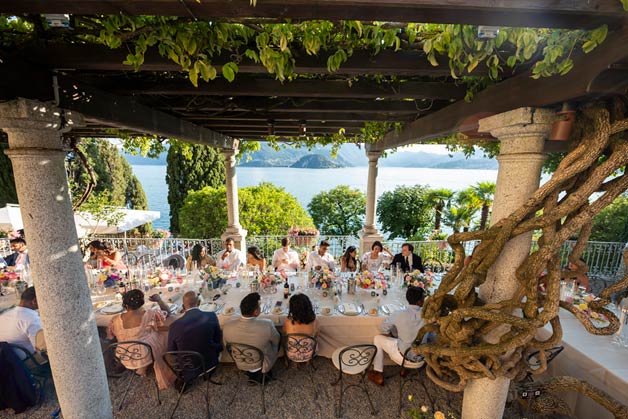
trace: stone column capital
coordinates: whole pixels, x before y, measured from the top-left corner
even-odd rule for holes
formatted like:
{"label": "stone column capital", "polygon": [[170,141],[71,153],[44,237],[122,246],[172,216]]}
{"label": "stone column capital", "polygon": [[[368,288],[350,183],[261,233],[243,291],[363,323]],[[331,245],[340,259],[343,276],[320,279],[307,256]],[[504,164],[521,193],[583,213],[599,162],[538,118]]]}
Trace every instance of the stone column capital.
{"label": "stone column capital", "polygon": [[552,125],[556,118],[555,113],[551,110],[540,108],[523,107],[517,109],[488,117],[480,120],[478,132],[485,133],[489,133],[500,141],[500,155],[531,153],[542,153],[545,141],[549,135]]}
{"label": "stone column capital", "polygon": [[366,154],[370,164],[372,162],[377,162],[383,153],[380,151],[367,151]]}
{"label": "stone column capital", "polygon": [[235,139],[233,141],[233,147],[231,148],[225,148],[221,150],[221,152],[226,160],[227,159],[234,157],[238,153],[239,145],[239,140]]}
{"label": "stone column capital", "polygon": [[66,132],[75,127],[84,126],[84,121],[81,114],[67,110],[60,109],[52,104],[38,101],[20,98],[16,100],[2,103],[0,103],[0,126],[4,130],[50,130],[57,131],[61,133]]}

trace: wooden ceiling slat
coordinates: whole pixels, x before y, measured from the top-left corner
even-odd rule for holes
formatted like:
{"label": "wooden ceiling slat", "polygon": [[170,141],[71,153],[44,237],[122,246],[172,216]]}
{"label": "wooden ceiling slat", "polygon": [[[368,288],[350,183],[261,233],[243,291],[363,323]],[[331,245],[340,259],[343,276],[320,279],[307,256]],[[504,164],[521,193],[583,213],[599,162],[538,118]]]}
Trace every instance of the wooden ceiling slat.
{"label": "wooden ceiling slat", "polygon": [[619,25],[624,18],[621,3],[616,0],[586,0],[564,1],[528,0],[523,1],[501,0],[472,0],[460,1],[424,0],[313,0],[263,0],[252,6],[248,0],[146,0],[3,0],[0,4],[0,13],[20,14],[25,13],[68,13],[79,15],[115,14],[178,16],[194,18],[275,18],[346,20],[353,19],[369,21],[404,22],[454,23],[525,27],[593,28],[603,23]]}

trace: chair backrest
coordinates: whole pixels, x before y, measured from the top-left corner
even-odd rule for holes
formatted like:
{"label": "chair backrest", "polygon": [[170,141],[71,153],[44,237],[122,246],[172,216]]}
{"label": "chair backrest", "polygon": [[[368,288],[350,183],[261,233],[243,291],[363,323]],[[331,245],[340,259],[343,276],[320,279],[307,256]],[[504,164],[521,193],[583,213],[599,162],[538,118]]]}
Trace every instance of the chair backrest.
{"label": "chair backrest", "polygon": [[190,381],[202,374],[206,371],[205,364],[203,357],[200,353],[193,351],[168,351],[163,356],[163,360],[178,378],[184,381]]}
{"label": "chair backrest", "polygon": [[308,362],[315,356],[317,345],[316,339],[312,336],[304,334],[287,334],[285,341],[285,354],[288,359],[294,362]]}
{"label": "chair backrest", "polygon": [[185,267],[186,263],[185,259],[180,255],[176,254],[173,254],[164,259],[162,263],[164,267],[171,267],[174,269],[182,269]]}
{"label": "chair backrest", "polygon": [[104,352],[112,351],[116,363],[121,364],[128,369],[136,369],[154,363],[154,358],[151,346],[144,342],[138,341],[124,341],[111,344]]}
{"label": "chair backrest", "polygon": [[[541,363],[539,357],[541,351],[536,351],[527,356],[527,361],[529,366],[531,370],[536,370],[541,367]],[[543,350],[546,358],[546,363],[548,364],[565,349],[563,346],[558,346]]]}
{"label": "chair backrest", "polygon": [[157,264],[157,260],[155,256],[151,254],[143,254],[137,258],[137,265],[147,267],[155,267]]}
{"label": "chair backrest", "polygon": [[264,356],[261,350],[251,345],[240,343],[227,343],[227,351],[233,359],[238,369],[245,371],[253,371],[264,368],[263,367]]}
{"label": "chair backrest", "polygon": [[352,369],[356,373],[362,372],[369,368],[371,365],[377,352],[377,346],[370,344],[361,344],[349,346],[342,350],[339,355],[339,363],[341,374],[344,369]]}

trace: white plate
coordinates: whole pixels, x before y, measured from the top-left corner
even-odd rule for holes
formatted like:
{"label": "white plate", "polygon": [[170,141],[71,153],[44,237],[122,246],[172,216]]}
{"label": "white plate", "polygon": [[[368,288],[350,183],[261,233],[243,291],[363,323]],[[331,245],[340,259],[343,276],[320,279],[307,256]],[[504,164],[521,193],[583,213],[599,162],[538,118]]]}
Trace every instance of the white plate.
{"label": "white plate", "polygon": [[389,315],[394,312],[400,310],[404,307],[397,304],[386,304],[382,306],[382,310],[385,314]]}
{"label": "white plate", "polygon": [[338,307],[338,311],[342,314],[348,316],[355,316],[359,315],[363,312],[364,308],[362,305],[358,305],[350,303],[346,303],[348,304],[339,305]]}
{"label": "white plate", "polygon": [[107,314],[110,315],[120,313],[124,310],[122,305],[118,303],[113,303],[115,304],[112,304],[102,308],[101,311],[103,314]]}
{"label": "white plate", "polygon": [[276,307],[271,310],[271,314],[277,315],[281,315],[285,314],[285,309],[281,307]]}
{"label": "white plate", "polygon": [[199,308],[200,310],[208,312],[216,312],[218,308],[218,305],[215,303],[211,302],[209,303],[205,303],[200,305]]}

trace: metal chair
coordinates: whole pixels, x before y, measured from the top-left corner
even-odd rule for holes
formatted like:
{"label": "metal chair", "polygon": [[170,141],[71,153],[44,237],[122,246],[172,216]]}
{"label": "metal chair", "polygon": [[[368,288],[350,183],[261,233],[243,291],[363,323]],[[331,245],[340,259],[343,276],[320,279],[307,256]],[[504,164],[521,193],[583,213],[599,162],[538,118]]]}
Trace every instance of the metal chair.
{"label": "metal chair", "polygon": [[[8,344],[23,362],[30,372],[38,387],[39,392],[37,404],[40,405],[45,401],[45,390],[48,379],[53,377],[52,375],[49,362],[41,362],[26,348],[18,344],[8,343]],[[24,354],[21,357],[20,353]]]}
{"label": "metal chair", "polygon": [[266,376],[266,372],[263,371],[264,365],[264,355],[261,350],[251,345],[240,343],[227,343],[226,347],[228,352],[234,361],[239,371],[237,384],[232,399],[229,404],[231,405],[235,400],[242,376],[242,372],[246,373],[260,370],[262,374],[262,379],[261,384],[247,376],[248,382],[257,384],[261,386],[262,415],[266,413],[265,398]]}
{"label": "metal chair", "polygon": [[[528,355],[526,359],[530,369],[535,370],[539,369],[541,365],[539,357],[541,351],[535,351]],[[554,359],[564,350],[564,346],[557,346],[544,350],[546,359],[546,363],[549,365],[552,360]],[[529,371],[523,381],[533,381],[533,373]]]}
{"label": "metal chair", "polygon": [[[371,414],[375,415],[377,412],[374,407],[367,389],[365,379],[367,372],[374,360],[377,351],[377,347],[371,344],[361,344],[338,348],[332,355],[332,361],[334,365],[339,371],[339,378],[331,385],[336,385],[340,382],[340,395],[338,407],[336,410],[336,416],[341,418],[342,412],[343,396],[345,391],[352,387],[359,387],[365,392],[371,408]],[[344,374],[361,376],[358,384],[349,384],[345,389],[343,378]]]}
{"label": "metal chair", "polygon": [[183,384],[178,394],[176,403],[169,418],[173,418],[180,401],[182,395],[189,384],[198,378],[202,377],[206,380],[205,395],[206,406],[208,418],[211,417],[209,406],[209,383],[220,384],[210,380],[209,376],[218,366],[207,369],[206,368],[203,356],[199,353],[194,351],[168,351],[163,356],[163,360]]}
{"label": "metal chair", "polygon": [[[110,375],[108,372],[108,376],[117,378],[122,376],[128,371],[132,372],[122,399],[118,408],[119,412],[121,410],[135,376],[138,375],[135,370],[153,365],[155,361],[151,346],[141,341],[124,341],[111,344],[103,353],[104,356],[108,351],[112,351],[114,356],[112,358],[118,366],[124,366],[126,371],[119,375]],[[125,362],[142,362],[143,366],[135,368],[127,366]],[[161,405],[160,394],[156,379],[154,379],[158,404]]]}
{"label": "metal chair", "polygon": [[157,259],[153,254],[147,253],[142,255],[137,258],[137,264],[138,266],[147,267],[154,267],[158,265],[157,260]]}
{"label": "metal chair", "polygon": [[[313,373],[316,369],[314,365],[314,358],[316,357],[317,341],[315,337],[304,334],[287,334],[284,343],[284,348],[286,363],[288,364],[291,362],[298,366],[302,364],[306,365],[311,382],[315,385]],[[314,398],[316,401],[318,394],[314,385]]]}
{"label": "metal chair", "polygon": [[[419,378],[419,371],[425,366],[424,357],[419,355],[415,357],[412,356],[412,348],[410,347],[404,352],[401,367],[401,374],[399,396],[399,403],[398,416],[401,417],[401,413],[403,402],[403,390],[406,385],[407,384],[413,381],[421,384],[426,391],[424,383]],[[402,371],[410,370],[404,375]]]}

